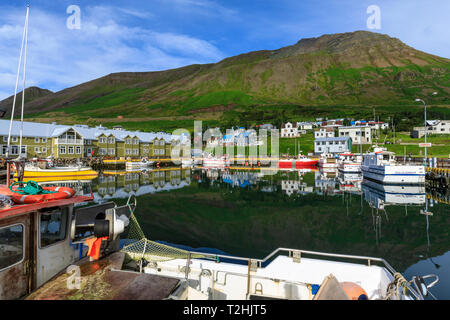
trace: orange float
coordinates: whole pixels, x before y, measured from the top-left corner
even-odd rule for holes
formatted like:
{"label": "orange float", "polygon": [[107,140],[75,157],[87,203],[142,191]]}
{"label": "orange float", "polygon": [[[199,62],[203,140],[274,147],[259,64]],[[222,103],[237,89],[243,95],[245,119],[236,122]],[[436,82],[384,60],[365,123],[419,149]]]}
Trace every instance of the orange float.
{"label": "orange float", "polygon": [[362,287],[355,283],[351,282],[342,282],[340,283],[343,289],[352,301],[353,300],[368,300],[368,296],[364,289]]}
{"label": "orange float", "polygon": [[48,191],[54,192],[55,193],[38,194],[32,195],[28,194],[21,194],[14,192],[12,192],[9,188],[5,187],[0,187],[0,194],[7,196],[17,204],[30,204],[47,201],[66,199],[72,197],[76,193],[74,189],[66,187],[43,187],[43,190]]}

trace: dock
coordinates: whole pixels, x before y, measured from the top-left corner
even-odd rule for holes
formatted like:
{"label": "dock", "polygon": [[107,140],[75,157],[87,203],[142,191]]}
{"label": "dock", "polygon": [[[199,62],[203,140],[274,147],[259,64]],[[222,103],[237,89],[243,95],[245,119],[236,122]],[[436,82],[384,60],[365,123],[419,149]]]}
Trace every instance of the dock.
{"label": "dock", "polygon": [[448,168],[433,168],[427,167],[426,169],[425,167],[426,173],[426,185],[431,189],[441,190],[448,189],[450,185],[450,169]]}

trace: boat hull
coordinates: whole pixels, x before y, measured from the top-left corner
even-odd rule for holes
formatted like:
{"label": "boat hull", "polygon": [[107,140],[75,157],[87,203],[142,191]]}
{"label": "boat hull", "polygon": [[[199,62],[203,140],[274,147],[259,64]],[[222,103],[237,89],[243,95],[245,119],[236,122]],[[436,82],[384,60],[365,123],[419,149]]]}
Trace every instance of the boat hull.
{"label": "boat hull", "polygon": [[[83,168],[79,169],[73,168],[65,169],[67,168],[45,169],[29,169],[25,168],[23,177],[25,181],[30,180],[41,181],[45,181],[49,179],[53,181],[65,180],[76,179],[92,179],[98,176],[98,172],[95,171],[90,168]],[[17,172],[14,176],[14,178],[17,178]]]}
{"label": "boat hull", "polygon": [[397,184],[401,185],[416,184],[425,184],[425,170],[424,166],[394,166],[362,165],[361,168],[364,178],[370,180],[378,182],[384,184]]}
{"label": "boat hull", "polygon": [[361,171],[361,164],[359,163],[342,163],[338,165],[338,170],[343,173],[360,173]]}

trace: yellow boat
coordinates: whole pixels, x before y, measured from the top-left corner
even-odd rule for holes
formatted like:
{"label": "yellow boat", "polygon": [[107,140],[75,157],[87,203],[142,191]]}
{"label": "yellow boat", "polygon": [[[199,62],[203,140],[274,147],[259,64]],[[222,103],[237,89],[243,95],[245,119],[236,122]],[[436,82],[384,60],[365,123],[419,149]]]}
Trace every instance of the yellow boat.
{"label": "yellow boat", "polygon": [[[89,167],[72,166],[66,167],[52,167],[44,169],[36,166],[30,166],[26,165],[25,167],[23,181],[33,180],[37,182],[50,181],[79,180],[90,180],[95,178],[98,176],[98,172]],[[14,176],[17,180],[17,171]]]}

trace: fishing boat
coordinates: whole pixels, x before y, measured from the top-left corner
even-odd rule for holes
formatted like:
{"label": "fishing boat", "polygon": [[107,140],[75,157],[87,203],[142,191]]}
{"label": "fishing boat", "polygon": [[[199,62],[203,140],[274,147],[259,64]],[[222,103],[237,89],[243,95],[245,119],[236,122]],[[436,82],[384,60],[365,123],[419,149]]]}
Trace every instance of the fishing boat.
{"label": "fishing boat", "polygon": [[338,165],[338,170],[343,173],[360,173],[361,171],[362,156],[361,155],[357,155],[349,152],[350,153],[343,153],[339,154],[339,157],[337,161]]}
{"label": "fishing boat", "polygon": [[319,168],[323,169],[326,168],[326,169],[337,168],[338,164],[333,154],[327,153],[323,153],[319,156],[318,163]]}
{"label": "fishing boat", "polygon": [[376,181],[383,184],[398,184],[402,185],[407,184],[425,184],[425,167],[422,165],[406,165],[396,162],[394,155],[395,153],[387,151],[386,148],[375,147],[373,152],[369,153],[363,155],[363,161],[361,167],[364,179]]}
{"label": "fishing boat", "polygon": [[279,159],[278,168],[283,169],[298,169],[317,166],[316,165],[318,164],[318,160],[312,159],[303,155],[299,155],[297,158]]}
{"label": "fishing boat", "polygon": [[[52,167],[48,165],[48,162],[41,162],[41,164],[31,163],[26,164],[25,166],[23,178],[24,181],[33,180],[38,182],[41,181],[47,181],[70,180],[76,179],[79,180],[86,180],[93,179],[98,176],[98,172],[94,171],[91,167],[80,165],[82,164],[62,167],[54,166]],[[18,176],[16,171],[13,177],[17,179]]]}
{"label": "fishing boat", "polygon": [[137,170],[149,168],[154,162],[155,161],[150,161],[146,159],[143,159],[139,161],[127,161],[125,165],[127,171],[135,171]]}
{"label": "fishing boat", "polygon": [[204,152],[202,158],[202,165],[203,167],[214,168],[224,168],[225,166],[229,166],[231,162],[227,155],[225,155],[218,157],[211,154],[207,152]]}

